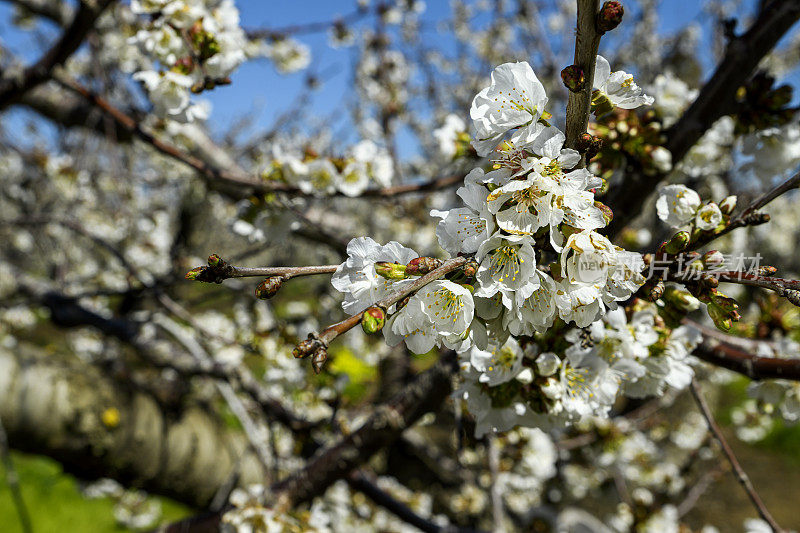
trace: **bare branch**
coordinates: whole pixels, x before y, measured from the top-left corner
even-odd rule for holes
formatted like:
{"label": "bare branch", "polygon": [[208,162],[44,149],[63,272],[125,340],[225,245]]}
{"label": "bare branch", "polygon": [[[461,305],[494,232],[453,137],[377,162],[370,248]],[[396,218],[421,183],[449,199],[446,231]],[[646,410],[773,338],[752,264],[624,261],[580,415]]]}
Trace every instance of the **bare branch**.
{"label": "bare branch", "polygon": [[691,384],[691,392],[701,412],[705,419],[710,430],[718,442],[731,466],[736,477],[739,482],[756,508],[759,514],[770,526],[776,532],[781,532],[785,531],[777,523],[764,504],[746,473],[739,463],[734,453],[714,419],[708,405],[703,397],[697,382],[694,379]]}
{"label": "bare branch", "polygon": [[724,342],[720,342],[713,344],[705,341],[693,352],[694,356],[707,362],[742,374],[754,380],[771,379],[783,379],[795,381],[800,381],[800,359],[788,359],[760,356],[746,352],[735,346]]}
{"label": "bare branch", "polygon": [[4,76],[0,81],[0,110],[15,102],[29,90],[49,79],[52,75],[54,69],[64,63],[81,45],[88,33],[92,30],[97,19],[114,0],[101,0],[93,1],[83,0],[71,24],[66,29],[59,40],[34,64],[29,66],[18,76]]}

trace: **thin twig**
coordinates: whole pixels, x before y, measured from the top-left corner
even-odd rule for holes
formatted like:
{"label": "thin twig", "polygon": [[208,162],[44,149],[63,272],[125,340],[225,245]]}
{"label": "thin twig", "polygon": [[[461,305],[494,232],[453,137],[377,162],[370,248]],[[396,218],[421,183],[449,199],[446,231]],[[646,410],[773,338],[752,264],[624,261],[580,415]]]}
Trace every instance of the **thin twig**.
{"label": "thin twig", "polygon": [[767,522],[774,531],[779,533],[785,531],[777,523],[764,504],[746,473],[739,463],[734,453],[714,419],[710,409],[704,398],[696,381],[694,379],[691,384],[691,392],[701,412],[705,419],[710,430],[722,449],[724,454],[729,462],[738,481],[745,491],[761,517]]}
{"label": "thin twig", "polygon": [[[197,171],[211,188],[222,192],[235,199],[246,198],[253,194],[281,193],[312,198],[328,198],[305,192],[298,187],[274,180],[268,181],[259,177],[217,168],[198,158],[186,153],[176,146],[157,138],[143,127],[137,120],[112,104],[104,98],[75,81],[64,76],[56,76],[55,79],[63,86],[78,94],[95,107],[112,118],[120,127],[163,154],[187,165]],[[439,190],[453,186],[463,181],[464,174],[457,174],[413,184],[407,184],[390,187],[366,190],[355,198],[367,198],[371,197],[386,198],[409,194]],[[337,192],[333,196],[347,198],[343,193]]]}

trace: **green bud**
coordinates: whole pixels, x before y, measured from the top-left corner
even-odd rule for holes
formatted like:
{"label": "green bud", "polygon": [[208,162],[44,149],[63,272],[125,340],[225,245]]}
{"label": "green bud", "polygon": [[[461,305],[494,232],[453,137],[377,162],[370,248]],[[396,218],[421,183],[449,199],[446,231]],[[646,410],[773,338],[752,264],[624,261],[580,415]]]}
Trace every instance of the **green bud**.
{"label": "green bud", "polygon": [[701,302],[687,291],[673,286],[668,286],[665,291],[663,297],[669,303],[682,312],[687,313],[698,309]]}
{"label": "green bud", "polygon": [[205,267],[195,267],[186,273],[185,278],[188,280],[196,280],[199,275],[205,270]]}
{"label": "green bud", "polygon": [[738,304],[735,299],[729,297],[721,293],[715,291],[715,292],[711,294],[711,299],[713,304],[728,313],[732,313],[738,310]]}
{"label": "green bud", "polygon": [[373,334],[381,330],[385,323],[385,313],[380,307],[369,307],[362,316],[361,323],[363,331],[368,334]]}
{"label": "green bud", "polygon": [[707,312],[717,328],[723,331],[728,331],[731,329],[733,320],[730,314],[721,309],[712,303],[707,306]]}
{"label": "green bud", "polygon": [[394,280],[401,280],[406,278],[406,266],[395,263],[379,262],[375,264],[375,270],[377,274],[387,279]]}
{"label": "green bud", "polygon": [[691,242],[691,234],[687,231],[680,231],[674,235],[671,239],[664,244],[664,252],[671,254],[676,254],[684,250]]}
{"label": "green bud", "polygon": [[225,263],[224,262],[217,254],[213,254],[208,257],[208,265],[211,267],[215,267],[220,266]]}

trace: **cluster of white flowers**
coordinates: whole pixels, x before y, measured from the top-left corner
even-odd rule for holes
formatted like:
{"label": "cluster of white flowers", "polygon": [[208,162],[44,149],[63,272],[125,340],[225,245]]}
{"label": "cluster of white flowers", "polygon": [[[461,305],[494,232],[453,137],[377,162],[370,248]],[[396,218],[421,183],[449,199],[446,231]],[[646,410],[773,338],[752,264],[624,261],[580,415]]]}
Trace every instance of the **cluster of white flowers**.
{"label": "cluster of white flowers", "polygon": [[262,174],[269,179],[279,179],[291,185],[295,185],[306,194],[329,195],[338,191],[347,196],[359,196],[372,184],[385,188],[391,184],[394,174],[393,160],[386,150],[369,140],[363,140],[351,147],[347,156],[343,158],[328,158],[309,153],[304,154],[296,151],[283,149],[278,145],[273,146],[271,158]]}
{"label": "cluster of white flowers", "polygon": [[143,27],[128,41],[154,62],[153,68],[136,72],[133,78],[143,83],[159,116],[182,122],[188,122],[207,118],[209,109],[206,104],[192,102],[191,91],[199,92],[209,83],[222,83],[246,58],[247,39],[239,24],[239,13],[232,0],[205,0],[192,2],[181,0],[132,0],[131,9],[135,14],[142,15]]}
{"label": "cluster of white flowers", "polygon": [[[699,195],[693,190],[683,185],[677,184],[666,186],[660,189],[656,205],[658,217],[672,228],[679,228],[690,224],[701,231],[711,231],[717,228],[723,220],[723,212],[719,204],[712,202],[703,204]],[[727,214],[731,212],[736,202],[736,196],[729,196],[721,202]]]}
{"label": "cluster of white flowers", "polygon": [[[440,246],[451,255],[471,256],[475,277],[436,280],[416,292],[392,313],[383,330],[387,343],[394,345],[403,341],[415,353],[424,353],[439,345],[461,352],[466,383],[461,391],[477,421],[477,434],[492,430],[503,431],[518,425],[540,425],[546,420],[570,421],[589,414],[605,414],[618,393],[628,388],[638,396],[662,391],[665,383],[686,386],[677,375],[691,375],[683,360],[688,352],[678,349],[649,363],[649,347],[660,337],[653,329],[654,314],[637,315],[629,326],[618,302],[627,300],[644,282],[642,256],[614,245],[597,231],[610,221],[607,208],[594,199],[594,190],[602,185],[602,180],[580,166],[579,152],[564,148],[565,135],[547,122],[547,94],[528,62],[502,64],[493,71],[490,85],[476,95],[470,112],[475,135],[472,143],[479,155],[497,154],[492,170],[472,169],[457,193],[465,205],[446,211],[432,210],[431,215],[441,219],[436,231]],[[348,248],[349,258],[332,278],[334,287],[345,294],[344,308],[349,312],[361,311],[410,281],[405,265],[417,254],[395,242],[382,246],[370,239],[355,239]],[[530,336],[546,334],[557,321],[590,328],[608,350],[571,348],[559,355],[536,345]],[[626,73],[612,73],[606,61],[598,57],[598,88],[612,104],[632,108],[652,102]],[[438,135],[449,143],[461,124],[449,119]],[[577,330],[566,337],[577,343]],[[374,266],[383,261],[382,273]],[[646,379],[636,388],[637,379]]]}

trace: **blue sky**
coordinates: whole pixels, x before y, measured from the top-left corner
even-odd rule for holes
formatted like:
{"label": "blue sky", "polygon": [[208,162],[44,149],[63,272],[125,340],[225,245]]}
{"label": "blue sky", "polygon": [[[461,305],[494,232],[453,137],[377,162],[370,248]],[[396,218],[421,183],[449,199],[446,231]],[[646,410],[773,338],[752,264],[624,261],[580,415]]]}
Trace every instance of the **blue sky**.
{"label": "blue sky", "polygon": [[[256,60],[243,65],[233,75],[233,84],[203,94],[213,105],[211,123],[220,125],[213,131],[225,131],[236,119],[246,116],[253,120],[257,128],[267,128],[304,87],[305,72],[286,75],[278,74],[268,60]],[[243,27],[248,28],[278,28],[290,25],[321,21],[332,21],[339,15],[345,15],[355,10],[356,0],[237,0]],[[327,33],[298,35],[297,39],[310,46],[312,55],[312,71],[323,75],[324,85],[313,94],[310,105],[317,116],[324,116],[336,110],[351,89],[351,68],[353,49],[332,49],[327,44]],[[57,31],[49,24],[40,25],[34,32],[16,30],[9,22],[11,10],[7,2],[0,2],[0,38],[3,44],[17,54],[29,60],[36,58],[44,45],[55,37]],[[697,0],[664,0],[659,8],[661,32],[672,32],[691,23],[698,23],[707,31],[713,22],[702,14]],[[446,20],[450,14],[450,2],[446,0],[428,0],[422,19],[430,29],[426,30],[426,37],[433,46],[447,46],[449,38],[435,30],[437,21]],[[745,9],[751,12],[755,0],[745,0]],[[630,8],[625,17],[636,17],[636,11]],[[703,60],[710,64],[710,55]],[[407,151],[407,147],[401,147],[401,151]]]}

